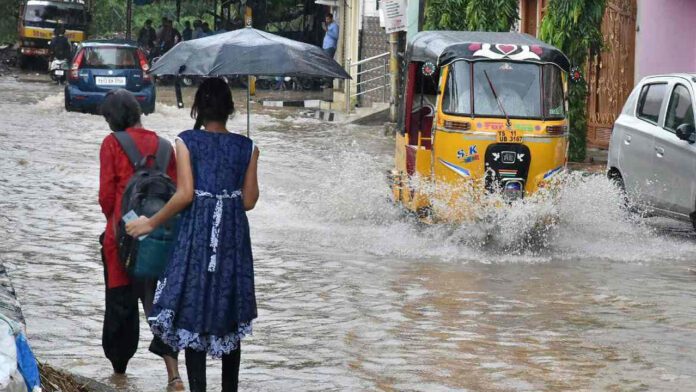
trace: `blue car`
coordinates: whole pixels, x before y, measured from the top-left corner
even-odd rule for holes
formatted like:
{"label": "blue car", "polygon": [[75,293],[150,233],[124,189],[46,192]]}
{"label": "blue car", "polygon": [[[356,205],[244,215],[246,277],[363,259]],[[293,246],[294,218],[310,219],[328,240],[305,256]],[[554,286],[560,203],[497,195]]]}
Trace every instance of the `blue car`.
{"label": "blue car", "polygon": [[147,57],[143,51],[133,42],[121,40],[107,40],[103,41],[88,41],[81,44],[74,57],[68,76],[68,83],[65,89],[65,107],[67,111],[75,111],[99,113],[100,107],[107,92],[113,89],[123,88],[132,92],[139,102],[144,114],[149,114],[155,111],[156,92],[154,81],[148,73],[149,65]]}

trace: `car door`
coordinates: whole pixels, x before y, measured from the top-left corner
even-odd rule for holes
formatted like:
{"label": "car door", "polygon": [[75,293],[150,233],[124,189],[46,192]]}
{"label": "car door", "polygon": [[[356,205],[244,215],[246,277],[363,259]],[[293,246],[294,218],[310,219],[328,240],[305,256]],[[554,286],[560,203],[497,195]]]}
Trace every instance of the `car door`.
{"label": "car door", "polygon": [[676,130],[680,125],[687,124],[694,126],[694,93],[690,84],[687,80],[673,82],[669,87],[669,95],[662,127],[655,135],[655,162],[654,166],[656,182],[656,196],[655,205],[659,208],[687,216],[695,210],[694,192],[696,188],[696,146],[677,137]]}
{"label": "car door", "polygon": [[667,82],[657,80],[643,84],[636,108],[635,116],[621,116],[621,121],[616,124],[622,128],[623,139],[620,143],[619,164],[626,189],[631,198],[645,204],[655,204],[655,195],[653,185],[655,179],[653,167],[654,155],[654,135],[660,130],[659,123],[667,88]]}

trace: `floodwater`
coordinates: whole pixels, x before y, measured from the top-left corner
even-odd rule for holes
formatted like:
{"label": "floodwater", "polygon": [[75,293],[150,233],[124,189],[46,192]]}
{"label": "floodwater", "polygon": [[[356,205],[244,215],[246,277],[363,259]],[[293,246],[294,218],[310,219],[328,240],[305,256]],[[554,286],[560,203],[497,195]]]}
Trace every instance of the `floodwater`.
{"label": "floodwater", "polygon": [[[254,248],[259,314],[254,335],[243,343],[241,381],[244,391],[696,391],[696,274],[689,272],[696,254],[696,239],[688,225],[660,219],[640,220],[618,209],[618,194],[602,176],[571,175],[557,202],[526,203],[504,211],[482,224],[422,226],[390,204],[385,174],[391,164],[392,141],[377,127],[338,126],[307,119],[260,114],[252,116],[252,134],[260,150],[261,201],[250,215]],[[113,378],[100,345],[104,290],[97,238],[105,223],[97,205],[98,147],[108,130],[101,117],[64,112],[60,88],[47,84],[25,84],[6,78],[0,80],[0,260],[7,265],[25,311],[31,343],[41,360],[129,391],[162,391],[167,380],[162,363],[146,350],[149,331],[142,323],[142,343],[126,378]],[[192,124],[186,111],[159,105],[158,112],[143,119],[145,126],[171,138]],[[529,224],[550,213],[558,218],[552,226],[541,230]],[[211,361],[209,372],[211,391],[219,384],[219,365]],[[233,119],[233,129],[243,129],[243,115]]]}

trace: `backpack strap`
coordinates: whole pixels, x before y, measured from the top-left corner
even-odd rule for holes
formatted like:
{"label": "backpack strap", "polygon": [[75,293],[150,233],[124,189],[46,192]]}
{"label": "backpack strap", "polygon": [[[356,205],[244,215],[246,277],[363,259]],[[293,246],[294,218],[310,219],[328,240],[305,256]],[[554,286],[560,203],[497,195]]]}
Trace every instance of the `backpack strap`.
{"label": "backpack strap", "polygon": [[126,154],[134,169],[138,167],[142,160],[142,155],[136,145],[132,137],[125,131],[121,131],[119,132],[113,132],[113,134],[119,143],[121,147]]}
{"label": "backpack strap", "polygon": [[172,152],[172,148],[171,143],[162,137],[158,137],[158,146],[157,151],[155,156],[155,160],[156,164],[160,171],[166,173],[171,158]]}

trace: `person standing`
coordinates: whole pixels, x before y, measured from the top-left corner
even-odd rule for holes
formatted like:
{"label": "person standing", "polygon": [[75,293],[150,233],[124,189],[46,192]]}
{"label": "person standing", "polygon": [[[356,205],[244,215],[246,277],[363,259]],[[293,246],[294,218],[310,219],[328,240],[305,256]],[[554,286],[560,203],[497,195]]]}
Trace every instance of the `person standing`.
{"label": "person standing", "polygon": [[[146,314],[151,310],[155,293],[156,281],[135,279],[130,277],[119,258],[116,236],[117,228],[121,218],[121,206],[124,190],[134,171],[132,164],[114,134],[110,134],[102,142],[100,152],[100,171],[99,204],[107,220],[106,229],[99,239],[102,246],[101,252],[106,286],[104,322],[103,327],[102,344],[105,355],[110,361],[115,373],[124,374],[130,361],[137,349],[139,338],[139,313],[138,300],[141,301]],[[158,147],[159,138],[154,132],[144,129],[141,123],[141,110],[138,102],[131,92],[121,89],[109,91],[102,105],[102,113],[112,132],[126,132],[132,139],[143,156],[155,155]],[[178,351],[171,348],[158,337],[154,337],[148,350],[164,359],[168,375],[167,391],[181,391],[185,388],[178,372]],[[172,154],[166,173],[176,182],[176,160]]]}
{"label": "person standing", "polygon": [[155,30],[152,26],[152,20],[148,19],[143,26],[140,31],[138,37],[138,44],[142,47],[150,51],[154,48],[155,42],[157,38],[157,34]]}
{"label": "person standing", "polygon": [[322,48],[332,59],[335,54],[337,49],[337,45],[339,34],[339,27],[337,23],[333,20],[333,14],[330,13],[326,16],[325,21],[322,25],[325,32]]}
{"label": "person standing", "polygon": [[203,22],[202,25],[202,37],[207,37],[213,35],[213,33],[208,22]]}
{"label": "person standing", "polygon": [[257,316],[251,243],[246,212],[254,208],[259,196],[257,173],[258,150],[251,139],[228,131],[226,122],[234,112],[234,105],[229,85],[222,78],[210,78],[203,82],[196,93],[190,114],[196,121],[195,129],[182,132],[176,140],[177,162],[177,191],[167,204],[151,218],[140,217],[126,226],[127,232],[135,237],[147,234],[181,211],[179,234],[170,263],[158,284],[153,309],[149,317],[153,333],[176,350],[185,350],[187,372],[191,392],[206,392],[206,354],[222,360],[222,392],[237,391],[241,350],[241,340],[252,332],[252,322]]}
{"label": "person standing", "polygon": [[192,35],[192,39],[196,39],[204,37],[204,35],[202,25],[202,21],[200,20],[195,20],[193,24],[194,28],[193,34]]}
{"label": "person standing", "polygon": [[185,21],[184,24],[184,28],[182,32],[182,36],[184,41],[187,41],[192,39],[193,35],[193,31],[191,27],[191,22],[189,21]]}

